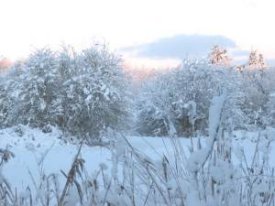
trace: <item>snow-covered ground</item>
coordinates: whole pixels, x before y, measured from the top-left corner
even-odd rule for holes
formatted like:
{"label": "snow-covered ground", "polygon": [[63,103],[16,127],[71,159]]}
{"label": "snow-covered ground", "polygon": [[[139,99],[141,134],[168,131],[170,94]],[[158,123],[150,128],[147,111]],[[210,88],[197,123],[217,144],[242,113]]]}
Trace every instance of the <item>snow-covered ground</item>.
{"label": "snow-covered ground", "polygon": [[[14,153],[15,157],[9,160],[8,164],[5,164],[2,172],[4,176],[8,180],[11,185],[19,190],[25,190],[27,186],[33,186],[31,175],[34,177],[35,181],[39,181],[41,172],[48,174],[55,173],[60,174],[61,180],[65,178],[61,176],[61,169],[66,173],[68,172],[72,163],[73,159],[77,152],[78,145],[66,142],[60,139],[61,131],[55,130],[50,133],[43,133],[42,131],[25,127],[21,127],[23,132],[22,136],[17,133],[15,128],[4,129],[0,131],[0,148],[7,148]],[[88,171],[92,171],[98,169],[100,163],[108,161],[110,154],[107,149],[99,147],[93,147],[83,146],[82,153],[81,151],[82,157],[86,160],[85,165]]]}
{"label": "snow-covered ground", "polygon": [[[22,126],[19,132],[17,127],[5,129],[0,131],[0,148],[9,150],[14,153],[15,157],[9,160],[2,168],[2,173],[12,186],[18,190],[25,190],[27,186],[34,187],[31,175],[35,181],[39,181],[41,173],[49,174],[55,173],[60,175],[61,183],[65,183],[65,179],[60,172],[62,170],[66,173],[68,172],[78,148],[77,144],[68,143],[61,139],[62,133],[58,130],[53,129],[52,133],[44,133],[37,129],[32,129]],[[128,137],[129,142],[139,151],[145,154],[153,160],[158,160],[162,158],[163,154],[167,157],[173,156],[173,147],[169,138],[139,137]],[[111,167],[112,162],[111,153],[108,149],[98,146],[91,147],[84,145],[81,151],[81,156],[85,161],[85,167],[87,174],[91,174],[99,169],[101,163]],[[253,156],[256,146],[256,141],[259,135],[259,132],[236,131],[233,139],[234,155],[233,160],[238,164],[239,153],[243,148],[249,163]],[[275,129],[269,129],[261,132],[263,138],[258,146],[260,150],[270,141],[270,138],[275,137]],[[275,167],[275,143],[271,142],[269,153],[271,167]],[[190,139],[181,138],[179,142],[183,147],[188,157],[188,148],[190,145]]]}

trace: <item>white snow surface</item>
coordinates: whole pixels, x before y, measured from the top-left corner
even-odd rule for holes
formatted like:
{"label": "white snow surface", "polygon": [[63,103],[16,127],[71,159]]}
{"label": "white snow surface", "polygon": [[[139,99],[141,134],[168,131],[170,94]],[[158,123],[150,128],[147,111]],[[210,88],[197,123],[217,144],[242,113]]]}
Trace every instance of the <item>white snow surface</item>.
{"label": "white snow surface", "polygon": [[[78,148],[77,144],[65,141],[60,138],[62,134],[59,130],[55,129],[50,133],[44,133],[38,129],[32,129],[21,125],[22,135],[15,131],[17,127],[0,130],[0,148],[4,149],[7,148],[16,156],[3,166],[2,173],[12,186],[19,191],[24,191],[27,186],[33,187],[33,183],[30,177],[30,173],[34,177],[35,181],[39,180],[40,171],[43,170],[45,174],[55,173],[60,175],[62,185],[65,180],[60,171],[68,172],[74,157],[77,152]],[[173,159],[173,147],[169,138],[151,137],[139,137],[127,137],[130,143],[139,151],[154,160],[160,160],[165,155],[169,158]],[[111,153],[108,149],[98,146],[88,146],[84,145],[81,152],[81,156],[85,161],[85,167],[88,173],[91,174],[98,170],[103,165],[111,169],[112,161]],[[254,132],[238,131],[234,133],[233,141],[234,153],[233,161],[237,164],[242,157],[240,154],[243,150],[247,157],[248,163],[251,161],[256,146],[256,142],[259,132]],[[179,142],[181,143],[188,159],[189,153],[190,139],[185,138],[181,138]],[[269,154],[271,166],[275,167],[275,143],[272,141]],[[269,129],[260,132],[265,136],[275,137],[275,129]],[[265,147],[266,140],[264,138],[260,147]],[[206,142],[202,141],[204,146]],[[195,143],[198,140],[194,139]],[[202,137],[201,139],[207,139]]]}
{"label": "white snow surface", "polygon": [[[60,174],[60,179],[65,181],[60,172],[62,170],[67,174],[78,150],[78,145],[61,140],[60,138],[62,134],[59,130],[54,130],[50,133],[44,133],[38,129],[31,129],[27,127],[21,127],[24,133],[21,137],[15,132],[15,128],[4,129],[0,131],[0,148],[7,148],[14,153],[15,157],[9,160],[3,167],[2,173],[12,186],[17,188],[20,191],[26,189],[27,186],[33,186],[30,174],[38,181],[41,169],[46,175],[53,173]],[[86,160],[85,165],[88,171],[93,171],[99,168],[100,163],[107,162],[110,158],[110,154],[108,150],[100,147],[92,147],[84,146],[81,152],[81,156]]]}

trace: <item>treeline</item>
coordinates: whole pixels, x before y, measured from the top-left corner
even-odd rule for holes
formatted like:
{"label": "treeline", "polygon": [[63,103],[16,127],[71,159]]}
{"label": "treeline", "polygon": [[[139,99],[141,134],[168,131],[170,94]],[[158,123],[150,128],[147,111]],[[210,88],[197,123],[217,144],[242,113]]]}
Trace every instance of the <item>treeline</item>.
{"label": "treeline", "polygon": [[109,128],[119,131],[126,130],[142,135],[153,136],[165,136],[170,135],[187,136],[202,133],[207,135],[210,100],[215,96],[225,91],[227,95],[224,110],[224,123],[227,128],[233,129],[244,129],[263,128],[274,124],[274,112],[275,100],[273,95],[275,83],[274,79],[275,69],[261,67],[257,69],[257,63],[249,63],[241,67],[233,67],[228,64],[223,64],[223,60],[227,61],[226,52],[215,47],[210,57],[210,61],[185,61],[177,68],[156,73],[145,80],[140,88],[132,88],[129,78],[122,68],[121,60],[104,46],[96,46],[76,53],[72,48],[65,48],[59,52],[55,52],[49,49],[42,49],[35,52],[23,62],[18,62],[11,68],[9,73],[1,77],[0,88],[0,127],[4,128],[22,124],[40,128],[47,132],[51,126],[58,126],[64,133],[86,138],[90,140],[99,140],[102,132]]}

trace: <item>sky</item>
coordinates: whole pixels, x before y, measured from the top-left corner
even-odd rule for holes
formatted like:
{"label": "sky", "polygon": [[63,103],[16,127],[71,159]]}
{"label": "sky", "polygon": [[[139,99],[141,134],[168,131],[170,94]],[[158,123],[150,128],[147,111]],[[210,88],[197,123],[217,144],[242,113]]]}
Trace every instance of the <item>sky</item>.
{"label": "sky", "polygon": [[[0,55],[5,56],[13,60],[24,57],[35,49],[47,46],[59,49],[64,44],[69,44],[77,48],[84,48],[96,41],[106,42],[113,51],[120,53],[134,64],[142,64],[146,62],[154,65],[158,60],[170,62],[172,64],[175,59],[202,52],[198,51],[199,47],[199,42],[203,44],[201,49],[205,51],[208,40],[212,43],[224,41],[225,46],[229,46],[233,52],[243,54],[252,49],[257,49],[263,53],[266,58],[275,59],[275,48],[274,43],[275,31],[272,27],[272,22],[275,18],[275,0],[269,0],[0,0],[1,11],[0,16],[1,31],[0,36]],[[190,41],[197,45],[192,48]]]}

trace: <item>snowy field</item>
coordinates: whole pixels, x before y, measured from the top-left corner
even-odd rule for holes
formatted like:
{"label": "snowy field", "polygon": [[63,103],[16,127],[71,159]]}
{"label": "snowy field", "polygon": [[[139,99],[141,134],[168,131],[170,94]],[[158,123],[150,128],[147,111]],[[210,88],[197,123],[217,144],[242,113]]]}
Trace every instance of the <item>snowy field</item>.
{"label": "snowy field", "polygon": [[[17,191],[24,191],[27,187],[34,188],[34,182],[38,183],[41,177],[40,174],[59,174],[61,184],[65,184],[65,180],[60,171],[62,170],[67,173],[78,150],[77,144],[68,143],[61,139],[62,133],[58,130],[54,130],[50,133],[44,133],[40,130],[32,129],[22,126],[20,132],[17,131],[17,127],[5,129],[0,131],[0,148],[5,149],[9,149],[15,156],[8,161],[2,168],[2,174]],[[170,138],[152,137],[139,137],[127,137],[132,146],[147,156],[153,161],[160,161],[164,154],[168,159],[173,159],[173,145]],[[111,169],[113,163],[110,150],[106,148],[98,146],[91,147],[84,145],[81,151],[81,156],[85,161],[85,169],[87,173],[91,175],[95,172],[99,170],[101,163]],[[238,131],[234,133],[233,146],[233,162],[237,165],[241,158],[239,152],[243,149],[250,165],[255,150],[257,146],[257,139],[260,132],[252,132]],[[262,139],[258,146],[261,150],[272,137],[275,138],[275,129],[269,129],[261,132],[266,138]],[[182,145],[188,159],[189,153],[189,147],[192,145],[190,139],[185,138],[181,138],[178,142]],[[270,166],[275,167],[275,142],[271,142],[269,150]],[[202,136],[201,140],[204,142],[206,138]],[[197,142],[196,138],[193,142]]]}
{"label": "snowy field", "polygon": [[[60,174],[60,170],[63,170],[67,173],[78,150],[78,146],[74,144],[66,142],[60,139],[61,136],[61,132],[56,130],[51,133],[44,133],[40,130],[32,129],[25,127],[21,127],[23,132],[22,136],[15,132],[15,128],[11,128],[0,131],[1,140],[0,147],[3,148],[8,148],[15,155],[5,166],[4,164],[3,174],[11,184],[19,190],[24,190],[28,186],[33,186],[32,175],[37,182],[40,178],[40,172],[47,174],[55,173]],[[85,166],[89,172],[98,169],[100,163],[108,161],[110,157],[108,150],[100,147],[92,147],[84,146],[81,153],[83,157],[86,161]]]}

